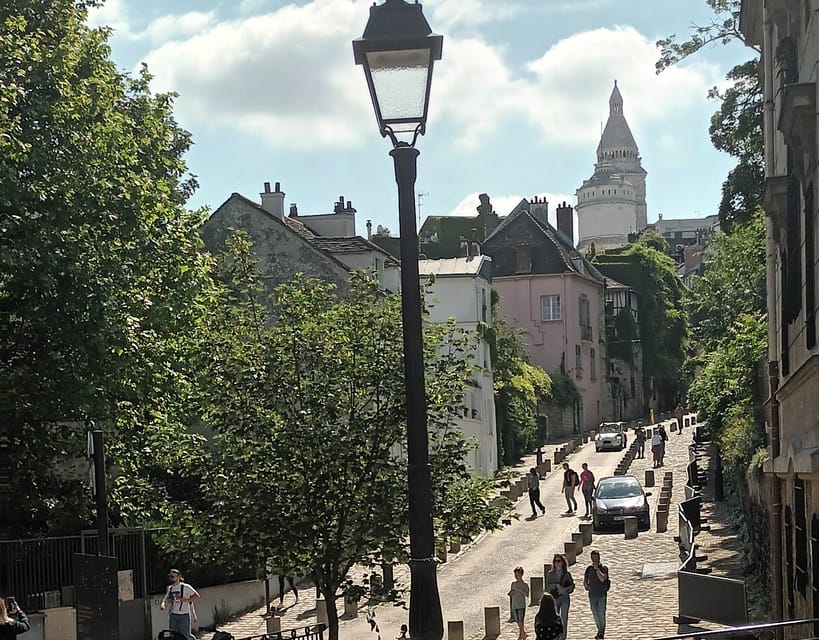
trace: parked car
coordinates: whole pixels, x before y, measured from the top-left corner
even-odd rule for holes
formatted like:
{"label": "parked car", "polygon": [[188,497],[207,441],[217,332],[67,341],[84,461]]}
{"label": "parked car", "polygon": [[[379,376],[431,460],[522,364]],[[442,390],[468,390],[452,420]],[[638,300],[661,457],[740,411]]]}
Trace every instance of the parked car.
{"label": "parked car", "polygon": [[636,516],[638,520],[638,527],[646,530],[650,528],[650,513],[647,498],[650,493],[646,494],[637,478],[633,476],[613,476],[600,479],[597,484],[593,506],[593,530],[622,525],[625,516]]}
{"label": "parked car", "polygon": [[621,450],[625,448],[627,440],[626,429],[626,423],[622,422],[603,422],[600,426],[595,437],[595,447],[597,452],[604,450]]}

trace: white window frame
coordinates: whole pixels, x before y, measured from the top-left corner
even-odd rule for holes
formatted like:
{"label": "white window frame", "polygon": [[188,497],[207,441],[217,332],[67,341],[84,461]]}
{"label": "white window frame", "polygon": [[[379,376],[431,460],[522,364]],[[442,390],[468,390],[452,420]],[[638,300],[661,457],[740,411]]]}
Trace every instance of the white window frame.
{"label": "white window frame", "polygon": [[541,318],[542,322],[561,321],[561,302],[559,293],[552,295],[544,295],[540,297],[541,309]]}

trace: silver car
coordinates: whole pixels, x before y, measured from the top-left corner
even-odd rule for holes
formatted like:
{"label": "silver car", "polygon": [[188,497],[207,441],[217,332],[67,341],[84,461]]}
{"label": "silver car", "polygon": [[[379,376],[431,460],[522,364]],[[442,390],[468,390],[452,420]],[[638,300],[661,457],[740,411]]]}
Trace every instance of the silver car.
{"label": "silver car", "polygon": [[600,426],[595,437],[595,448],[597,452],[605,450],[621,450],[625,448],[627,439],[626,432],[626,426],[624,422],[603,422]]}

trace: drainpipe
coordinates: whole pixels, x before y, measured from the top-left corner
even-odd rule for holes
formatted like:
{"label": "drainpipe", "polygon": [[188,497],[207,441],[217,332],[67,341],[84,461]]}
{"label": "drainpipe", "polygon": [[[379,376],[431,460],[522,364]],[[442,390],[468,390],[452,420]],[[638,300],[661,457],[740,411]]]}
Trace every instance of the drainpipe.
{"label": "drainpipe", "polygon": [[[776,276],[777,257],[776,232],[771,215],[766,215],[766,262],[768,330],[769,420],[770,433],[769,448],[770,465],[780,454],[780,420],[779,401],[777,395],[780,381],[777,349],[778,345],[776,328],[777,318],[777,298],[778,280]],[[782,531],[782,495],[781,480],[773,469],[770,475],[770,541],[772,564],[773,619],[779,621],[784,619]],[[773,28],[767,12],[763,7],[763,45],[762,50],[764,110],[764,141],[766,178],[775,173],[774,158],[775,130],[775,111],[773,87]],[[784,629],[778,626],[774,632],[775,640],[784,640]]]}

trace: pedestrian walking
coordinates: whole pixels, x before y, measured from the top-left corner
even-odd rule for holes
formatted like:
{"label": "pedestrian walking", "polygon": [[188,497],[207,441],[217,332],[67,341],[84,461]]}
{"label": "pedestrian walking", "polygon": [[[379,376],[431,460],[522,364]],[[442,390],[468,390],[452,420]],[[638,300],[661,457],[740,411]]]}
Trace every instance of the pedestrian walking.
{"label": "pedestrian walking", "polygon": [[409,638],[408,633],[408,628],[407,624],[402,624],[400,628],[400,632],[399,636],[397,636],[396,640],[404,640]]}
{"label": "pedestrian walking", "polygon": [[0,640],[14,640],[18,635],[27,633],[31,628],[31,624],[25,613],[20,609],[14,597],[5,598],[0,597]]}
{"label": "pedestrian walking", "polygon": [[530,592],[529,586],[523,581],[524,570],[520,565],[513,570],[515,580],[511,585],[508,595],[511,599],[512,616],[519,628],[519,640],[523,640],[526,636],[524,624],[524,620],[528,597]]}
{"label": "pedestrian walking", "polygon": [[675,415],[677,420],[679,433],[681,433],[683,429],[685,410],[681,402],[677,404],[675,411]]}
{"label": "pedestrian walking", "polygon": [[568,508],[565,514],[568,515],[573,515],[577,510],[577,502],[574,496],[576,488],[579,484],[579,475],[572,469],[571,469],[568,463],[564,462],[562,466],[564,470],[564,478],[561,490],[564,494]]}
{"label": "pedestrian walking", "polygon": [[664,442],[658,428],[652,437],[651,447],[653,462],[653,468],[657,468],[661,465],[662,455],[662,451],[664,447]]}
{"label": "pedestrian walking", "polygon": [[178,633],[191,640],[196,640],[191,631],[191,604],[199,600],[200,596],[194,587],[184,582],[181,572],[177,569],[170,569],[168,577],[171,582],[160,604],[160,609],[165,610],[169,605],[169,629]]}
{"label": "pedestrian walking", "polygon": [[582,463],[582,471],[580,475],[580,487],[584,499],[585,509],[584,519],[590,517],[593,511],[593,497],[595,486],[595,478],[593,473],[588,468],[588,463]]}
{"label": "pedestrian walking", "polygon": [[601,564],[599,551],[591,551],[591,565],[587,567],[584,577],[584,587],[588,593],[590,606],[597,630],[596,640],[603,640],[605,635],[607,594],[610,587],[609,571],[607,567]]}
{"label": "pedestrian walking", "polygon": [[637,458],[645,458],[645,451],[646,433],[641,423],[639,423],[635,429],[635,438],[637,445]]}
{"label": "pedestrian walking", "polygon": [[298,604],[299,600],[299,596],[294,577],[286,571],[280,571],[278,575],[279,595],[279,609],[283,608],[285,589],[285,583],[289,582],[292,591],[295,597],[295,604]]}
{"label": "pedestrian walking", "polygon": [[540,479],[538,474],[536,468],[531,468],[528,478],[528,491],[531,509],[532,509],[532,518],[536,518],[537,514],[536,507],[540,508],[542,514],[545,514],[545,509],[540,500],[540,492],[539,485]]}
{"label": "pedestrian walking", "polygon": [[668,435],[663,424],[658,427],[658,431],[660,435],[662,440],[660,450],[660,458],[659,465],[660,467],[664,466],[664,457],[665,453],[666,443],[668,439]]}
{"label": "pedestrian walking", "polygon": [[565,640],[568,628],[568,616],[571,600],[571,595],[575,588],[575,583],[568,569],[568,564],[564,555],[560,554],[555,554],[552,563],[552,567],[547,573],[546,577],[545,592],[550,594],[554,598],[557,611],[562,621],[563,631],[557,640]]}
{"label": "pedestrian walking", "polygon": [[551,594],[545,593],[541,599],[539,609],[535,617],[534,625],[536,640],[557,640],[564,632],[562,621],[558,615],[554,598]]}

